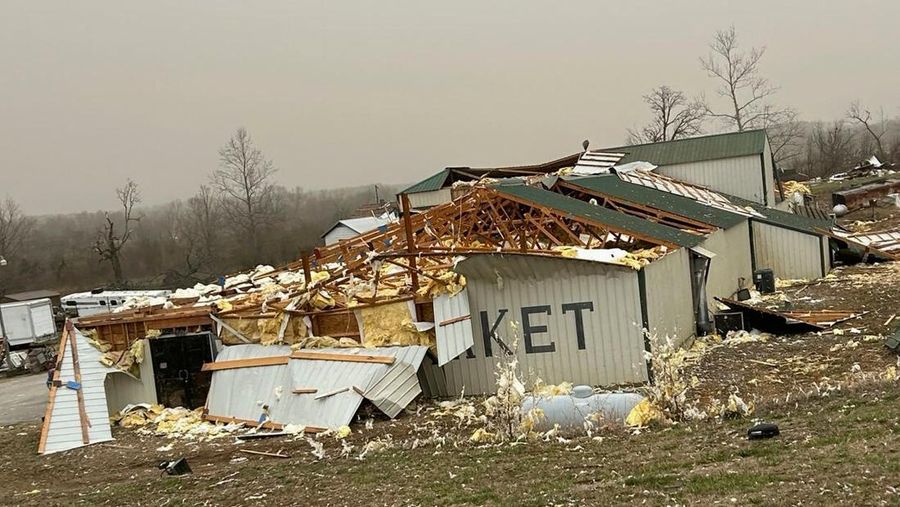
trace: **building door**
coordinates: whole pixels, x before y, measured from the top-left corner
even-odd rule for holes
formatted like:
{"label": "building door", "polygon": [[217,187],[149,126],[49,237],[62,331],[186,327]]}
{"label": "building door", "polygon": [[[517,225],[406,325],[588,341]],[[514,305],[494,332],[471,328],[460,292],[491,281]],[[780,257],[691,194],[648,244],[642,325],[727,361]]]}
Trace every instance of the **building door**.
{"label": "building door", "polygon": [[201,372],[203,364],[214,360],[216,350],[212,333],[206,333],[163,336],[149,340],[154,371],[158,402],[168,407],[176,407],[180,406],[193,409],[204,405],[210,386],[211,372]]}

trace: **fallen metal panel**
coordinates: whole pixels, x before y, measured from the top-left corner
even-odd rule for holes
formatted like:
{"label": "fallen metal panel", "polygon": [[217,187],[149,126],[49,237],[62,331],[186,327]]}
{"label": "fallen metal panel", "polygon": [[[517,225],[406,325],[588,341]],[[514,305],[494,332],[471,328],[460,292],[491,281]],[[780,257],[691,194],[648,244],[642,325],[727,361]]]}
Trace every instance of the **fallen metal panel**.
{"label": "fallen metal panel", "polygon": [[[363,398],[362,393],[378,382],[395,366],[408,365],[415,374],[427,350],[424,346],[378,348],[378,354],[396,358],[393,364],[291,359],[288,364],[218,371],[214,372],[207,405],[209,415],[248,420],[259,420],[267,412],[269,421],[280,424],[292,424],[325,428],[337,428],[350,423],[358,410]],[[217,357],[217,361],[224,361],[285,355],[290,354],[290,347],[249,344],[226,347]],[[380,387],[381,396],[399,405],[409,396],[403,396],[402,383],[395,385],[393,379],[386,379]],[[361,349],[316,349],[317,352],[350,355],[358,354]],[[293,389],[316,389],[316,394],[293,394]],[[317,399],[317,395],[335,391],[339,393]],[[366,354],[372,350],[362,349]]]}
{"label": "fallen metal panel", "polygon": [[806,319],[798,318],[798,314],[788,314],[749,305],[725,298],[714,298],[733,310],[741,312],[744,316],[745,327],[754,328],[764,332],[769,332],[775,334],[790,334],[824,330],[826,327]]}
{"label": "fallen metal panel", "polygon": [[59,372],[59,380],[63,386],[51,390],[52,408],[44,422],[46,426],[46,439],[42,454],[54,453],[84,446],[79,409],[76,390],[67,388],[66,384],[74,379],[75,374],[72,353],[73,340],[77,349],[85,414],[88,424],[88,444],[113,440],[110,427],[104,384],[106,374],[120,371],[100,364],[101,352],[90,344],[87,338],[73,327],[75,338],[67,340],[64,349],[60,351],[62,362]]}
{"label": "fallen metal panel", "polygon": [[416,373],[417,367],[406,363],[398,362],[391,366],[387,372],[370,387],[364,396],[391,418],[395,417],[422,392]]}
{"label": "fallen metal panel", "polygon": [[454,296],[444,294],[433,300],[435,325],[438,354],[438,365],[442,366],[459,356],[474,345],[468,296],[468,292],[464,289]]}

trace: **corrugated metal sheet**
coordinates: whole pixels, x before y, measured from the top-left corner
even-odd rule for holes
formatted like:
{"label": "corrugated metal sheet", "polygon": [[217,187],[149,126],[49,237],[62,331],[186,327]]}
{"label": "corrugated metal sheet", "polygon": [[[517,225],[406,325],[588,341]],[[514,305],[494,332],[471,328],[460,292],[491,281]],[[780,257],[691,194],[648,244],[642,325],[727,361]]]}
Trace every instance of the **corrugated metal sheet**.
{"label": "corrugated metal sheet", "polygon": [[618,173],[618,177],[625,182],[652,188],[694,200],[704,205],[745,216],[761,215],[753,209],[744,204],[734,203],[726,197],[714,191],[659,175],[653,172],[637,171]]}
{"label": "corrugated metal sheet", "polygon": [[409,364],[401,362],[397,362],[390,366],[387,372],[380,379],[376,380],[366,392],[364,396],[383,412],[392,418],[396,417],[400,412],[422,392],[417,376],[416,368]]}
{"label": "corrugated metal sheet", "polygon": [[460,355],[474,345],[474,339],[470,320],[462,320],[442,325],[442,323],[470,315],[468,294],[465,288],[459,293],[453,296],[446,294],[441,295],[433,300],[436,337],[438,356],[438,365],[442,366]]}
{"label": "corrugated metal sheet", "polygon": [[[522,371],[552,383],[567,381],[595,385],[607,385],[644,382],[647,378],[646,365],[643,356],[642,318],[636,271],[628,268],[580,260],[511,255],[478,255],[461,262],[456,269],[466,276],[475,342],[473,349],[474,357],[462,356],[443,367],[447,385],[446,395],[457,395],[464,389],[466,394],[485,394],[495,390],[495,367],[500,348],[491,342],[492,356],[487,358],[482,320],[489,332],[503,309],[507,311],[497,325],[496,334],[507,344],[519,335],[518,354]],[[546,330],[532,332],[532,352],[527,351],[522,308],[541,307],[528,314],[530,326],[547,326]],[[577,315],[582,316],[583,346],[579,342]],[[518,321],[517,332],[510,327],[510,321]],[[540,352],[541,346],[553,348],[552,352]],[[575,310],[572,305],[582,305],[582,310]]]}
{"label": "corrugated metal sheet", "polygon": [[[88,430],[89,444],[113,440],[111,432],[104,387],[106,375],[118,370],[103,366],[99,361],[102,354],[88,342],[87,338],[76,330],[74,340],[77,347],[85,412],[90,425]],[[76,390],[60,387],[55,390],[55,397],[48,427],[44,454],[57,452],[84,446]],[[72,356],[72,340],[68,340],[63,354],[59,378],[63,385],[75,378]]]}
{"label": "corrugated metal sheet", "polygon": [[695,137],[670,141],[627,146],[606,149],[603,151],[625,152],[626,156],[621,163],[627,163],[637,161],[644,161],[659,165],[671,165],[719,159],[732,158],[764,153],[767,141],[766,133],[764,129],[744,131]]}
{"label": "corrugated metal sheet", "polygon": [[633,183],[614,175],[572,178],[567,178],[568,182],[589,190],[633,203],[651,207],[722,228],[731,227],[745,219],[746,212],[740,214],[724,210],[675,193],[660,190],[652,186]]}
{"label": "corrugated metal sheet", "polygon": [[835,235],[852,240],[863,245],[878,249],[886,252],[895,253],[900,253],[900,230],[895,231],[871,232],[866,233],[850,234],[835,232]]}
{"label": "corrugated metal sheet", "polygon": [[752,286],[752,269],[751,250],[748,219],[744,219],[741,223],[732,227],[711,233],[701,246],[717,254],[711,261],[707,282],[707,295],[708,301],[712,302],[714,297],[732,298],[738,289]]}
{"label": "corrugated metal sheet", "polygon": [[822,265],[823,260],[821,237],[753,220],[751,225],[756,269],[771,268],[777,278],[786,279],[813,279],[823,276]]}
{"label": "corrugated metal sheet", "polygon": [[521,186],[501,187],[496,189],[500,194],[557,210],[625,232],[629,232],[665,243],[688,247],[695,246],[703,240],[702,236],[687,233],[680,230],[636,217],[597,206],[553,192],[533,187]]}
{"label": "corrugated metal sheet", "polygon": [[[392,366],[384,364],[293,359],[286,365],[255,367],[216,371],[213,375],[207,406],[211,415],[257,421],[263,414],[263,406],[267,405],[270,420],[277,423],[333,428],[349,424],[357,411],[366,391],[389,371]],[[266,346],[250,344],[226,347],[217,357],[217,361],[289,355],[292,350],[287,346]],[[428,347],[410,346],[377,348],[377,354],[395,356],[395,364],[406,364],[417,371]],[[399,375],[396,379],[400,384],[389,383],[380,387],[382,393],[390,393],[392,388],[399,394],[389,400],[403,400],[405,376]],[[317,349],[317,351],[341,354],[372,353],[370,349]],[[291,394],[297,388],[316,388],[316,394]],[[351,389],[316,400],[316,396],[343,388]]]}
{"label": "corrugated metal sheet", "polygon": [[575,170],[597,170],[608,169],[616,165],[625,155],[625,153],[616,153],[600,151],[588,151],[582,154],[575,166]]}
{"label": "corrugated metal sheet", "polygon": [[715,191],[740,197],[761,204],[765,204],[769,190],[774,183],[763,184],[763,163],[760,154],[740,157],[720,159],[661,166],[657,170],[660,174],[697,185],[706,186]]}
{"label": "corrugated metal sheet", "polygon": [[409,194],[434,191],[442,188],[446,182],[450,173],[449,169],[445,168],[435,174],[408,187],[400,192]]}
{"label": "corrugated metal sheet", "polygon": [[652,336],[658,339],[670,338],[674,343],[679,344],[696,334],[693,304],[689,251],[685,249],[680,249],[665,256],[644,267],[647,304],[648,330]]}
{"label": "corrugated metal sheet", "polygon": [[416,193],[408,194],[410,207],[414,209],[421,209],[428,208],[450,202],[452,199],[452,189],[449,187],[431,191],[425,191]]}

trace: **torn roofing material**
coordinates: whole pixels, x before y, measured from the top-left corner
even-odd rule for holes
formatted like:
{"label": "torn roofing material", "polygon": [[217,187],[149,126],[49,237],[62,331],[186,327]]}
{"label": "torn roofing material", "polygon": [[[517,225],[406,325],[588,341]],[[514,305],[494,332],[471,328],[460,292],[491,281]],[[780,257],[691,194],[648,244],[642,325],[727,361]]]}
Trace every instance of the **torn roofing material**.
{"label": "torn roofing material", "polygon": [[[331,360],[291,359],[285,364],[227,369],[214,372],[207,403],[208,414],[219,420],[233,419],[258,421],[267,420],[277,424],[293,424],[317,428],[336,428],[349,424],[370,388],[378,387],[373,396],[389,415],[398,413],[415,395],[416,388],[408,385],[409,370],[395,366],[406,365],[415,374],[425,355],[428,347],[420,346],[382,347],[377,349],[378,354],[395,358],[393,364]],[[290,356],[292,352],[289,346],[267,345],[230,345],[220,353],[215,362],[245,360],[279,356]],[[354,355],[371,353],[372,349],[316,349],[315,352],[331,355]]]}
{"label": "torn roofing material", "polygon": [[487,177],[498,178],[513,176],[523,176],[547,174],[563,168],[574,166],[582,155],[582,152],[577,153],[546,162],[537,164],[516,166],[486,167],[448,167],[431,176],[412,185],[401,191],[400,194],[405,194],[434,191],[448,186],[456,181],[472,181]]}
{"label": "torn roofing material", "polygon": [[509,186],[494,189],[503,196],[549,208],[600,224],[621,233],[631,235],[637,238],[684,247],[696,246],[704,240],[704,236],[691,234],[679,230],[591,204],[553,192],[533,187],[523,186]]}
{"label": "torn roofing material", "polygon": [[730,133],[709,135],[676,140],[636,145],[615,147],[602,150],[608,152],[622,152],[627,153],[619,163],[627,163],[637,161],[646,161],[660,166],[755,155],[764,153],[767,139],[765,129],[758,129]]}
{"label": "torn roofing material", "polygon": [[834,235],[840,238],[883,253],[892,258],[896,259],[900,258],[900,229],[896,230],[876,231],[849,234],[837,231],[834,231]]}
{"label": "torn roofing material", "polygon": [[627,182],[651,188],[692,199],[703,204],[745,216],[762,216],[748,205],[740,204],[721,194],[700,186],[687,183],[648,171],[632,171],[625,173],[617,173],[620,179]]}
{"label": "torn roofing material", "polygon": [[742,313],[744,317],[745,329],[758,329],[764,332],[768,332],[778,335],[820,331],[825,329],[825,325],[813,321],[809,318],[804,319],[788,313],[771,310],[750,305],[729,299],[716,297],[715,299],[729,308]]}
{"label": "torn roofing material", "polygon": [[575,166],[576,172],[582,171],[583,172],[593,173],[605,171],[614,166],[624,157],[625,153],[613,153],[598,151],[589,151],[582,154]]}
{"label": "torn roofing material", "polygon": [[598,193],[637,204],[647,206],[726,229],[738,224],[746,220],[745,216],[707,205],[686,197],[654,188],[625,181],[615,175],[605,175],[603,176],[564,178],[566,182],[586,189],[594,193]]}

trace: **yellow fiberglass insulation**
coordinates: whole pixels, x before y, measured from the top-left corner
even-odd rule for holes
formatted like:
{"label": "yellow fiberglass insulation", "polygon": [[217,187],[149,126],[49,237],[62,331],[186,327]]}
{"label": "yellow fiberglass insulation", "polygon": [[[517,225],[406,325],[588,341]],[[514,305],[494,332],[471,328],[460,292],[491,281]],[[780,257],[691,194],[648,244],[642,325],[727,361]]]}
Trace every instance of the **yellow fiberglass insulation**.
{"label": "yellow fiberglass insulation", "polygon": [[364,337],[363,345],[367,347],[413,345],[422,345],[434,347],[436,342],[432,331],[421,332],[416,329],[407,302],[400,302],[361,308],[360,313]]}
{"label": "yellow fiberglass insulation", "polygon": [[[292,344],[301,340],[307,335],[307,329],[302,318],[298,317],[291,318],[282,312],[275,317],[266,319],[260,319],[249,318],[245,319],[235,318],[227,318],[223,321],[253,343],[260,343],[264,345],[269,345],[279,343]],[[221,338],[224,345],[236,345],[245,343],[226,328],[222,332]],[[283,318],[290,318],[283,337],[283,341],[278,340]]]}

